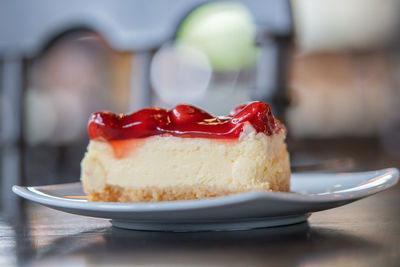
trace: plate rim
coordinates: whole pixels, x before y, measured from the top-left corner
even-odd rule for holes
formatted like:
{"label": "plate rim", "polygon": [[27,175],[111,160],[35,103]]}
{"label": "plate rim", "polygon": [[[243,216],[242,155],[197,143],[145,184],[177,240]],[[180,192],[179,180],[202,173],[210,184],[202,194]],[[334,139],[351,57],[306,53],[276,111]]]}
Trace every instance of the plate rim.
{"label": "plate rim", "polygon": [[[337,174],[362,174],[369,175],[375,172],[377,185],[364,187],[360,186],[353,187],[353,189],[360,188],[357,192],[352,193],[336,191],[336,193],[324,194],[308,194],[281,192],[264,192],[258,191],[242,193],[226,196],[212,198],[189,200],[158,202],[125,203],[111,202],[93,202],[82,200],[69,199],[52,196],[41,192],[37,189],[53,186],[77,186],[80,182],[39,186],[22,186],[14,185],[11,190],[19,196],[29,200],[46,206],[73,209],[110,212],[146,212],[169,211],[203,209],[225,206],[257,200],[277,200],[285,202],[307,203],[312,204],[335,202],[344,201],[348,202],[363,198],[391,188],[399,182],[399,170],[396,168],[388,168],[378,170],[361,172],[333,173],[317,173],[313,172],[308,174]],[[307,173],[301,173],[301,175],[307,175]]]}

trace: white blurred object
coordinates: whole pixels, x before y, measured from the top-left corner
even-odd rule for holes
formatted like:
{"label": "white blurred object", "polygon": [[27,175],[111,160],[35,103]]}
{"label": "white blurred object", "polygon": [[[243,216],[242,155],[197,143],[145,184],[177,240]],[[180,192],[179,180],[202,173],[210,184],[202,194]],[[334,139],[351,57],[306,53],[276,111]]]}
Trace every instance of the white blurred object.
{"label": "white blurred object", "polygon": [[71,92],[60,90],[55,90],[53,94],[48,94],[31,88],[27,90],[26,99],[26,110],[25,114],[26,122],[26,128],[24,134],[28,144],[33,145],[40,143],[68,143],[77,140],[82,134],[82,127],[86,122],[85,112],[82,107],[84,104],[77,100],[76,96]]}
{"label": "white blurred object", "polygon": [[292,3],[295,25],[297,43],[303,49],[307,51],[357,50],[375,48],[385,46],[392,41],[398,32],[400,17],[400,1],[396,0],[326,0],[322,1],[318,0],[294,0]]}
{"label": "white blurred object", "polygon": [[57,120],[56,109],[49,95],[42,92],[33,88],[29,88],[26,93],[25,104],[25,114],[26,122],[25,129],[24,133],[27,143],[33,145],[50,140],[54,131],[56,127]]}
{"label": "white blurred object", "polygon": [[202,99],[206,93],[212,74],[210,62],[205,54],[201,51],[192,47],[184,45],[166,44],[160,48],[153,58],[151,66],[151,81],[155,91],[160,97],[164,101],[169,104],[175,104],[181,102],[196,102],[196,100]]}
{"label": "white blurred object", "polygon": [[56,111],[57,119],[57,123],[52,136],[51,141],[56,144],[64,143],[71,143],[79,139],[86,131],[86,127],[81,127],[87,125],[88,116],[86,115],[85,104],[84,99],[80,98],[74,91],[63,90],[61,89],[57,90],[56,88],[52,94],[52,100],[57,108]]}

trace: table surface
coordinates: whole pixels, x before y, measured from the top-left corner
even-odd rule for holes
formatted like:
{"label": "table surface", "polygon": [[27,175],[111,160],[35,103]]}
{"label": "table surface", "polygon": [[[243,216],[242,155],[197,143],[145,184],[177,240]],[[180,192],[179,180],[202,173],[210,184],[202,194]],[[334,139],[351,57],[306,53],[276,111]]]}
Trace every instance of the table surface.
{"label": "table surface", "polygon": [[[308,222],[289,226],[230,232],[173,233],[168,232],[132,231],[112,227],[108,220],[91,218],[68,214],[30,203],[23,202],[20,209],[16,211],[12,218],[0,217],[0,266],[48,266],[145,265],[181,265],[252,266],[256,265],[291,266],[400,266],[400,184],[388,190],[345,206],[312,214]],[[381,152],[377,152],[369,144],[358,151],[354,145],[343,147],[341,151],[352,157],[354,152],[367,158],[360,157],[362,164],[358,164],[354,170],[390,167],[399,167],[398,157],[394,159]],[[317,158],[325,158],[322,152]],[[303,153],[296,156],[304,158]]]}

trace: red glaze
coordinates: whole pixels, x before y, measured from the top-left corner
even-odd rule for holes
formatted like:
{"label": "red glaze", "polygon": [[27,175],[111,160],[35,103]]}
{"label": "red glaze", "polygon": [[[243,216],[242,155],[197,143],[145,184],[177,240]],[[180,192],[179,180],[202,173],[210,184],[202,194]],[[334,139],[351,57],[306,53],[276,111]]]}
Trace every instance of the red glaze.
{"label": "red glaze", "polygon": [[95,140],[119,140],[135,138],[143,138],[156,135],[169,135],[181,137],[224,139],[231,139],[238,138],[245,124],[249,123],[254,127],[256,131],[271,135],[283,129],[283,125],[272,116],[270,106],[262,102],[252,102],[247,104],[241,105],[235,108],[228,117],[214,117],[206,112],[193,106],[187,105],[179,105],[171,110],[167,110],[155,107],[143,109],[131,114],[125,115],[122,114],[118,115],[106,111],[93,113],[90,118],[88,128],[90,139]]}

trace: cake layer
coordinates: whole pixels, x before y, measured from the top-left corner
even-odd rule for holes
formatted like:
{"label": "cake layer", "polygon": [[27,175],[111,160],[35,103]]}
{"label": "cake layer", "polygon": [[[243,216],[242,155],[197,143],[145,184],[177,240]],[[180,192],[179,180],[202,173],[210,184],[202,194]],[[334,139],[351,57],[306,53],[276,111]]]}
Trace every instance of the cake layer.
{"label": "cake layer", "polygon": [[256,190],[265,190],[288,191],[290,175],[289,158],[284,141],[285,135],[284,130],[272,135],[257,132],[253,127],[249,125],[238,139],[185,138],[170,136],[154,136],[143,138],[109,141],[91,140],[82,163],[82,171],[81,178],[85,191],[92,200],[103,201],[153,201],[202,198]]}

